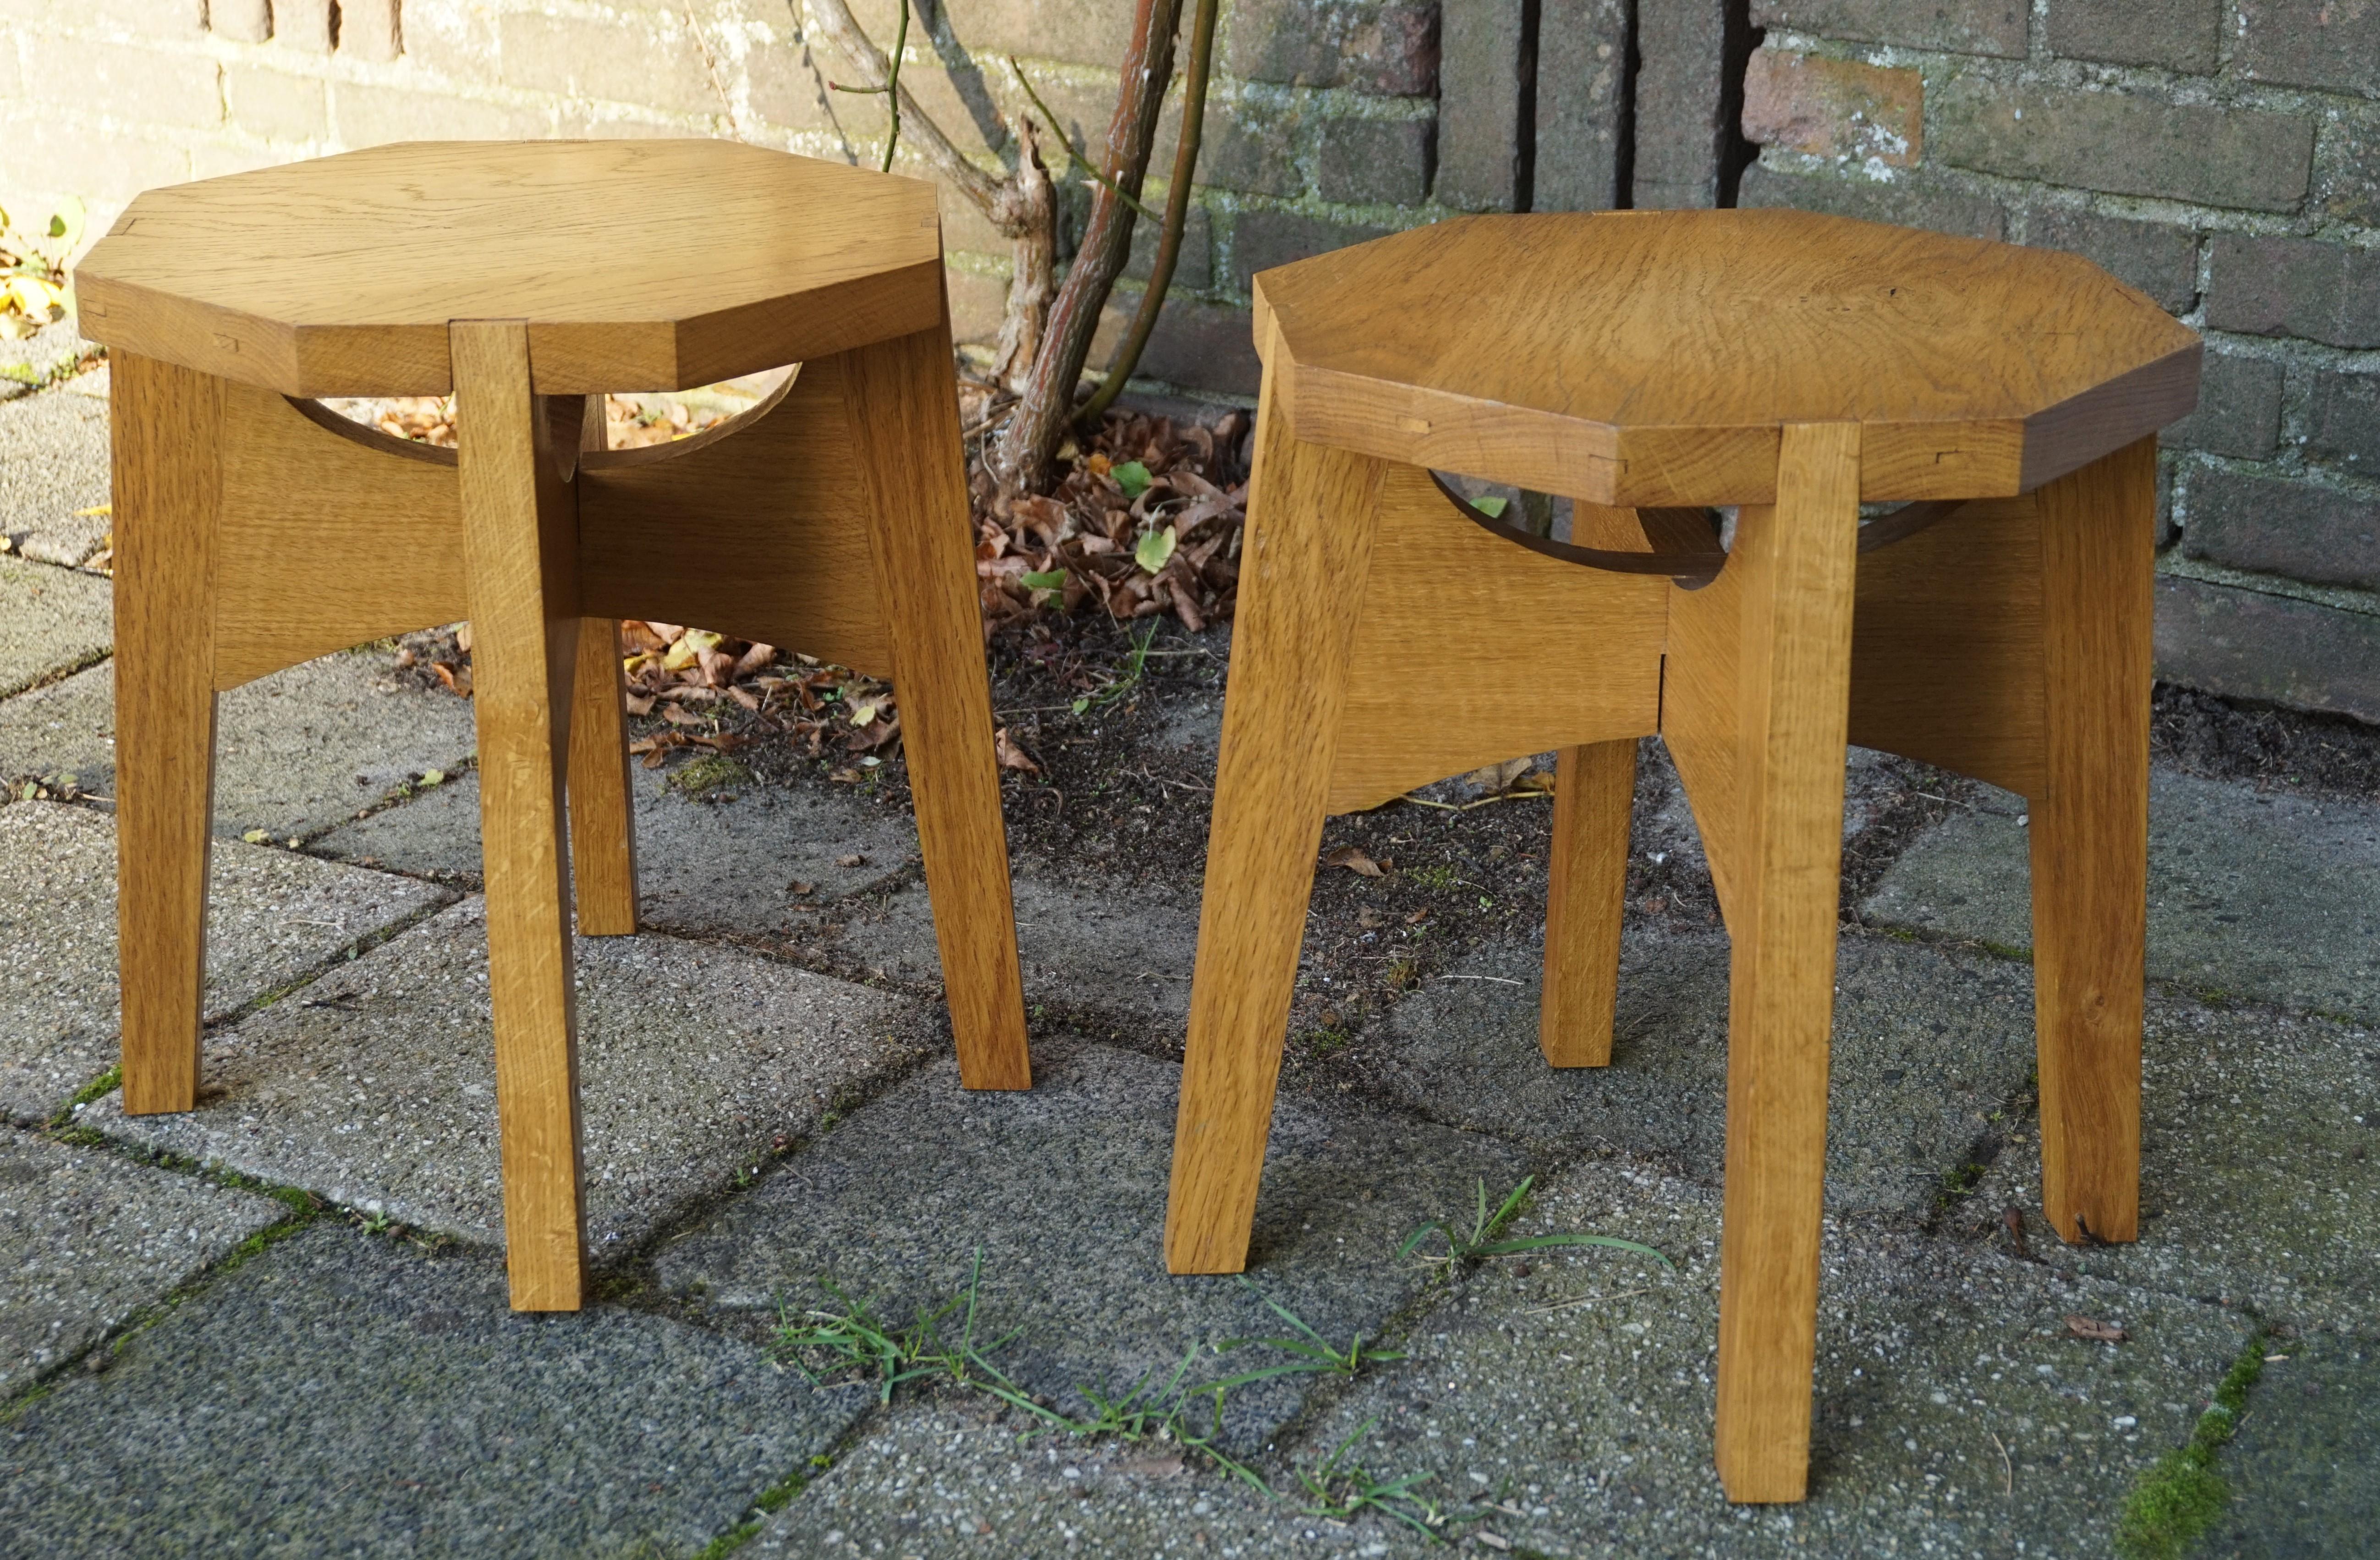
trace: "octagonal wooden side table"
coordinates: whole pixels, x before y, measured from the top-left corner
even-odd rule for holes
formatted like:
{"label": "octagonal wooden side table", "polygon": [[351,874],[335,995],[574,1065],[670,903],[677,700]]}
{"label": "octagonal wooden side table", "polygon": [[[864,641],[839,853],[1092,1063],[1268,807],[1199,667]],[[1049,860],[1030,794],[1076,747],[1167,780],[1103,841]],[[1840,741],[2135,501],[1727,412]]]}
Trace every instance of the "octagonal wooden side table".
{"label": "octagonal wooden side table", "polygon": [[[1492,761],[1559,750],[1541,1041],[1553,1066],[1609,1064],[1637,738],[1660,734],[1685,785],[1732,944],[1716,1460],[1734,1500],[1800,1500],[1808,1462],[1846,742],[1913,756],[2030,798],[2045,1209],[2066,1239],[2132,1240],[2136,1229],[2155,434],[2194,405],[2201,347],[2194,334],[2079,257],[1779,210],[1475,217],[1413,230],[1257,274],[1255,329],[1266,368],[1181,1098],[1165,1250],[1174,1272],[1234,1272],[1245,1264],[1322,821]],[[1517,533],[1454,495],[1442,469],[1575,499],[1568,543]],[[1413,666],[1443,684],[1492,692],[1413,713]],[[1708,506],[1739,506],[1731,547],[1723,551]],[[1862,523],[1864,502],[1903,506]]]}
{"label": "octagonal wooden side table", "polygon": [[[724,141],[402,144],[147,192],[77,269],[84,331],[113,353],[118,831],[125,1108],[138,1115],[196,1107],[215,694],[310,657],[468,615],[471,625],[506,1245],[516,1309],[575,1310],[583,1298],[581,1164],[573,1004],[571,923],[591,935],[636,930],[617,618],[692,622],[811,653],[894,681],[956,1047],[966,1087],[1021,1090],[1030,1081],[933,188],[924,183]],[[667,446],[602,451],[600,396],[611,389],[681,389],[797,362],[800,372],[769,402],[725,426]],[[369,431],[314,404],[319,396],[455,394],[459,450],[437,450]]]}

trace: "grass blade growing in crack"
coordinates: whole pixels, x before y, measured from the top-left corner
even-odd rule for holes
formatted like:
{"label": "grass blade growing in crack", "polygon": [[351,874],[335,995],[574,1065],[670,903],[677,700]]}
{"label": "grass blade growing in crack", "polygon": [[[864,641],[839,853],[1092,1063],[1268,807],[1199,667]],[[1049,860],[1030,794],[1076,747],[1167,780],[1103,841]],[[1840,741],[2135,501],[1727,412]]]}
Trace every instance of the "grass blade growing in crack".
{"label": "grass blade growing in crack", "polygon": [[1300,1317],[1257,1288],[1244,1274],[1239,1281],[1304,1338],[1232,1338],[1218,1347],[1225,1350],[1251,1345],[1269,1347],[1293,1353],[1301,1358],[1289,1363],[1241,1372],[1200,1386],[1196,1395],[1218,1394],[1257,1382],[1295,1374],[1325,1373],[1354,1377],[1368,1363],[1405,1359],[1403,1351],[1366,1348],[1364,1337],[1357,1333],[1344,1350],[1337,1349]]}
{"label": "grass blade growing in crack", "polygon": [[1377,1416],[1355,1428],[1314,1470],[1298,1469],[1297,1475],[1312,1501],[1305,1509],[1312,1514],[1344,1522],[1369,1508],[1433,1540],[1440,1540],[1439,1530],[1449,1519],[1434,1501],[1415,1493],[1416,1487],[1435,1477],[1427,1473],[1415,1473],[1386,1481],[1378,1480],[1358,1466],[1344,1466],[1345,1456],[1357,1439],[1378,1425]]}
{"label": "grass blade growing in crack", "polygon": [[1648,1257],[1675,1271],[1675,1264],[1654,1247],[1616,1237],[1567,1232],[1508,1240],[1495,1238],[1516,1218],[1534,1185],[1534,1175],[1523,1179],[1492,1213],[1488,1208],[1484,1179],[1476,1183],[1476,1209],[1471,1231],[1465,1236],[1448,1219],[1434,1220],[1416,1228],[1396,1249],[1400,1259],[1415,1255],[1433,1233],[1444,1238],[1448,1249],[1446,1256],[1423,1258],[1433,1265],[1444,1267],[1473,1263],[1488,1258],[1560,1247],[1609,1247]]}

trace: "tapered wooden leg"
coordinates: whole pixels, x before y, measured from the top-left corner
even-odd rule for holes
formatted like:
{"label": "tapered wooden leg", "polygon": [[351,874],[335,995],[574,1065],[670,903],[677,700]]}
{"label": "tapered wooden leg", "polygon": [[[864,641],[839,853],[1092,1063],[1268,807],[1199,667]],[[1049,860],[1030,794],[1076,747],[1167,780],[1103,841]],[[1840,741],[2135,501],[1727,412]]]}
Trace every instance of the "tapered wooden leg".
{"label": "tapered wooden leg", "polygon": [[1361,457],[1294,441],[1267,378],[1251,494],[1201,911],[1165,1237],[1172,1273],[1233,1273],[1244,1269],[1322,824],[1357,610],[1364,596],[1382,465]]}
{"label": "tapered wooden leg", "polygon": [[579,642],[574,494],[558,471],[547,417],[531,390],[527,326],[517,322],[459,322],[450,333],[458,417],[459,478],[473,648],[490,966],[511,1302],[516,1310],[575,1310],[582,1303],[583,1200],[576,1066],[570,885],[565,840],[564,786]]}
{"label": "tapered wooden leg", "polygon": [[2150,437],[2041,488],[2046,782],[2029,804],[2045,1213],[2065,1240],[2137,1238],[2154,553],[2155,440]]}
{"label": "tapered wooden leg", "polygon": [[1812,1399],[1858,504],[1859,426],[1840,423],[1790,425],[1783,430],[1777,505],[1742,509],[1730,567],[1743,569],[1739,669],[1737,902],[1730,918],[1732,951],[1716,1462],[1729,1499],[1744,1502],[1798,1501],[1805,1493]]}
{"label": "tapered wooden leg", "polygon": [[1601,1066],[1610,1063],[1636,759],[1636,741],[1621,740],[1563,749],[1558,756],[1549,875],[1540,1042],[1548,1064],[1556,1066]]}
{"label": "tapered wooden leg", "polygon": [[193,1110],[198,1085],[211,828],[215,690],[213,686],[214,567],[221,492],[222,382],[154,360],[119,353],[112,375],[116,816],[124,1102],[130,1115]]}
{"label": "tapered wooden leg", "polygon": [[844,400],[864,491],[857,507],[866,520],[890,639],[904,747],[963,1086],[972,1090],[1029,1089],[1030,1066],[963,458],[957,425],[953,359],[946,325],[844,354]]}
{"label": "tapered wooden leg", "polygon": [[616,622],[610,618],[581,617],[576,645],[575,701],[569,733],[568,811],[577,931],[583,935],[631,935],[637,931],[637,877],[630,774],[624,725],[625,684]]}

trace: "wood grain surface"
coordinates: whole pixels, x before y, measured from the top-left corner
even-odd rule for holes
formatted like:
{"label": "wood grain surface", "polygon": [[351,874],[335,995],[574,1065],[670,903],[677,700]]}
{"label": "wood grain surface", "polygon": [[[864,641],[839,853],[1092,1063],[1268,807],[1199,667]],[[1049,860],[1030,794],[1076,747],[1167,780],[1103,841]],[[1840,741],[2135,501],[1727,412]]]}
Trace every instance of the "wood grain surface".
{"label": "wood grain surface", "polygon": [[1843,420],[1862,424],[1864,499],[2010,496],[2175,420],[2195,404],[2198,337],[2144,298],[2075,255],[1783,210],[1478,215],[1435,224],[1258,274],[1255,283],[1259,342],[1276,335],[1299,436],[1380,457],[1621,506],[1771,502],[1782,424]]}
{"label": "wood grain surface", "polygon": [[1968,504],[1949,518],[1859,559],[1849,715],[1852,742],[1912,758],[2024,794],[2035,791],[2043,772],[2042,555],[2039,511],[2033,495]]}
{"label": "wood grain surface", "polygon": [[446,330],[452,319],[520,318],[529,328],[536,389],[546,395],[687,388],[931,327],[943,308],[940,232],[933,186],[923,181],[714,140],[400,143],[151,190],[139,197],[75,269],[82,331],[104,344],[299,396],[443,394],[455,387]]}
{"label": "wood grain surface", "polygon": [[2042,781],[2032,795],[2030,824],[2045,1213],[2064,1239],[2137,1239],[2142,1026],[2143,1018],[2148,766],[2155,513],[2155,443],[2152,437],[2115,452],[2039,491],[2043,561],[2042,632],[2046,701]]}
{"label": "wood grain surface", "polygon": [[124,1105],[133,1115],[195,1109],[198,1084],[212,813],[215,689],[211,640],[223,477],[224,386],[220,382],[164,361],[126,353],[112,360],[111,390],[114,559],[115,804]]}
{"label": "wood grain surface", "polygon": [[1716,1458],[1730,1500],[1769,1503],[1802,1499],[1807,1477],[1836,947],[1861,436],[1854,423],[1789,424],[1782,435],[1777,505],[1742,512],[1730,573],[1741,573],[1742,631],[1738,672],[1736,900],[1728,912],[1731,949]]}
{"label": "wood grain surface", "polygon": [[571,885],[566,857],[564,793],[579,639],[575,506],[530,379],[531,335],[524,321],[471,321],[453,326],[461,503],[473,648],[483,859],[507,1256],[512,1303],[516,1310],[577,1310],[583,1301],[583,1207],[572,948]]}
{"label": "wood grain surface", "polygon": [[[856,440],[845,412],[846,358],[835,357],[805,365],[780,396],[715,429],[674,443],[580,457],[579,497],[582,585],[589,615],[701,624],[718,631],[792,649],[881,677],[892,672],[882,576],[853,496],[862,491]],[[941,417],[955,431],[955,405]]]}
{"label": "wood grain surface", "polygon": [[1199,928],[1165,1234],[1166,1263],[1173,1274],[1236,1273],[1244,1269],[1344,700],[1355,616],[1343,607],[1366,591],[1375,528],[1365,522],[1380,500],[1382,465],[1346,452],[1297,442],[1269,392],[1261,402]]}
{"label": "wood grain surface", "polygon": [[[1366,810],[1421,785],[1489,762],[1565,747],[1650,734],[1658,728],[1660,654],[1668,581],[1659,576],[1623,576],[1586,569],[1517,548],[1462,518],[1418,468],[1387,467],[1372,519],[1343,519],[1370,529],[1373,564],[1365,590],[1342,589],[1330,609],[1356,620],[1346,656],[1343,717],[1330,763],[1326,808],[1332,813]],[[1444,683],[1481,690],[1483,696],[1447,700],[1425,721],[1413,719],[1415,666],[1425,656]],[[1549,668],[1597,667],[1594,676],[1548,675]]]}
{"label": "wood grain surface", "polygon": [[625,936],[638,930],[635,831],[625,723],[625,682],[616,619],[582,615],[577,639],[566,787],[576,927],[582,936]]}
{"label": "wood grain surface", "polygon": [[844,428],[859,477],[855,489],[890,647],[905,758],[963,1085],[970,1090],[1029,1089],[1030,1067],[990,694],[974,568],[973,536],[957,420],[953,357],[946,322],[933,328],[844,355],[839,376]]}
{"label": "wood grain surface", "polygon": [[1634,738],[1564,748],[1559,752],[1549,858],[1540,1046],[1548,1065],[1560,1067],[1607,1066],[1611,1058],[1637,750]]}

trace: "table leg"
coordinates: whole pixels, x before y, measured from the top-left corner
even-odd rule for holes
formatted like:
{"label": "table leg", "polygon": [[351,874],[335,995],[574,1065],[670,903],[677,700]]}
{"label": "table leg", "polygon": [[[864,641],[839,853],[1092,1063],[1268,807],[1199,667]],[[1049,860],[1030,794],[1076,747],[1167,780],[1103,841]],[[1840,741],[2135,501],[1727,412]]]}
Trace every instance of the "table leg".
{"label": "table leg", "polygon": [[122,1061],[125,1109],[134,1115],[190,1111],[198,1088],[211,831],[214,716],[214,555],[221,498],[222,383],[210,376],[152,359],[117,353],[112,374],[116,817]]}
{"label": "table leg", "polygon": [[1783,432],[1776,506],[1742,509],[1730,568],[1742,570],[1736,793],[1739,824],[1732,945],[1717,1420],[1717,1463],[1729,1499],[1744,1502],[1799,1501],[1805,1492],[1811,1420],[1831,1014],[1835,969],[1850,653],[1858,523],[1859,427],[1853,423],[1789,425]]}
{"label": "table leg", "polygon": [[1382,464],[1350,453],[1295,441],[1267,377],[1259,424],[1205,878],[1165,1237],[1168,1266],[1174,1273],[1238,1273],[1245,1265],[1325,809],[1356,616],[1365,594]]}
{"label": "table leg", "polygon": [[516,1310],[576,1310],[583,1301],[583,1213],[573,991],[571,899],[565,838],[564,791],[578,646],[575,499],[555,461],[547,420],[531,388],[527,326],[517,321],[457,322],[450,333],[458,421],[459,475],[473,647],[488,932],[510,1287]]}
{"label": "table leg", "polygon": [[577,931],[584,935],[631,935],[638,930],[638,895],[631,775],[624,725],[625,680],[615,619],[581,617],[576,644],[575,699],[569,730],[568,814]]}
{"label": "table leg", "polygon": [[1549,1066],[1565,1067],[1607,1066],[1611,1056],[1637,744],[1633,738],[1563,749],[1558,757],[1550,857],[1540,1038],[1541,1049]]}
{"label": "table leg", "polygon": [[844,354],[844,411],[861,473],[862,503],[890,634],[893,677],[920,845],[963,1086],[972,1090],[1029,1089],[1030,1066],[963,457],[954,413],[956,388],[947,325]]}
{"label": "table leg", "polygon": [[2065,1240],[2137,1238],[2142,1037],[2144,977],[2148,762],[2154,583],[2155,440],[2149,437],[2041,488],[2046,781],[2029,805],[2045,1214]]}

